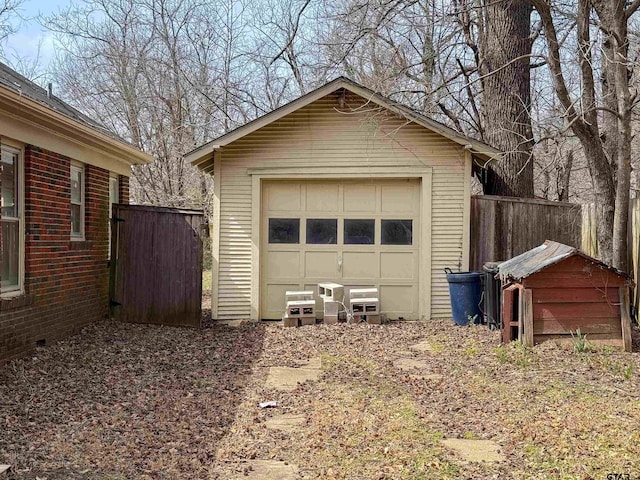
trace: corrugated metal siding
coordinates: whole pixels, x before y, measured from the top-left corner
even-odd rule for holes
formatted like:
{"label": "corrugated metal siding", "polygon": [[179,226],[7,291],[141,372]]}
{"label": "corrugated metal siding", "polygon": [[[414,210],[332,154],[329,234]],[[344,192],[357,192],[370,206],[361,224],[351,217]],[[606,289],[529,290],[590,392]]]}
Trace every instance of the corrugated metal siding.
{"label": "corrugated metal siding", "polygon": [[464,196],[464,154],[460,146],[417,125],[387,114],[379,108],[362,106],[362,100],[350,93],[347,99],[347,108],[363,107],[356,113],[342,113],[337,111],[338,104],[335,95],[330,95],[299,110],[223,148],[216,156],[216,161],[221,161],[220,198],[219,306],[217,318],[222,319],[249,318],[251,313],[250,297],[252,264],[251,251],[251,225],[252,189],[251,176],[246,173],[248,168],[295,165],[327,166],[333,172],[342,164],[350,166],[361,166],[364,174],[368,166],[395,164],[406,166],[428,166],[433,168],[432,198],[432,317],[450,316],[450,311],[447,285],[443,270],[445,266],[455,267],[461,262],[462,252]]}

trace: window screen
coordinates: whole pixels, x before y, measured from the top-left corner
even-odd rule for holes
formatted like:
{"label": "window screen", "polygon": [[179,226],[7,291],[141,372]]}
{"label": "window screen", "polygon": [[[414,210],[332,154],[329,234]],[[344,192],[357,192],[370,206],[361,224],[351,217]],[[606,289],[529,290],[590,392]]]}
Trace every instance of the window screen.
{"label": "window screen", "polygon": [[70,201],[71,223],[71,237],[76,238],[82,238],[84,234],[84,170],[81,166],[71,165],[70,171],[71,183],[71,197]]}
{"label": "window screen", "polygon": [[295,244],[299,243],[300,223],[300,219],[284,218],[269,218],[269,243],[280,244]]}
{"label": "window screen", "polygon": [[308,219],[306,223],[306,244],[337,244],[337,219]]}
{"label": "window screen", "polygon": [[375,220],[371,219],[344,219],[344,244],[375,244]]}
{"label": "window screen", "polygon": [[381,220],[381,243],[384,245],[412,245],[412,220]]}
{"label": "window screen", "polygon": [[10,148],[2,147],[1,154],[2,179],[1,184],[1,246],[0,291],[4,293],[8,291],[19,290],[21,285],[20,268],[23,261],[20,242],[22,227],[21,211],[22,209],[21,200],[19,195],[21,155],[19,151]]}

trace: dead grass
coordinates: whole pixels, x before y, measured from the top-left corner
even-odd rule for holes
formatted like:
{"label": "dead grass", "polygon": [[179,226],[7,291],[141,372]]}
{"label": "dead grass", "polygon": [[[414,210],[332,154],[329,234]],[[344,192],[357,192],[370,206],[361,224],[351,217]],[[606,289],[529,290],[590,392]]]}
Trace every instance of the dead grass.
{"label": "dead grass", "polygon": [[204,270],[202,274],[203,276],[203,280],[202,284],[203,294],[208,294],[209,296],[211,291],[212,285],[212,271],[210,270]]}
{"label": "dead grass", "polygon": [[[15,478],[227,478],[244,470],[243,459],[275,459],[297,464],[304,478],[341,479],[557,478],[566,479],[603,478],[612,471],[640,477],[640,356],[603,349],[582,353],[548,344],[529,349],[517,345],[497,346],[497,335],[482,327],[455,327],[449,320],[424,323],[396,323],[382,326],[344,325],[284,329],[274,325],[236,328],[217,327],[201,331],[103,322],[90,327],[76,337],[39,351],[36,357],[12,363],[0,371],[0,404],[3,426],[0,430],[0,462],[13,464]],[[318,381],[304,383],[292,392],[281,392],[263,386],[269,366],[296,366],[313,357],[322,357],[323,373]],[[495,440],[501,447],[505,461],[497,464],[467,463],[439,442],[444,437]],[[291,433],[267,429],[264,421],[281,413],[304,414],[306,423]],[[427,366],[421,373],[442,375],[428,381],[394,368],[394,361],[402,356],[423,360]],[[426,340],[432,348],[422,352],[408,351],[409,346]],[[278,400],[277,409],[259,410],[257,401]]]}

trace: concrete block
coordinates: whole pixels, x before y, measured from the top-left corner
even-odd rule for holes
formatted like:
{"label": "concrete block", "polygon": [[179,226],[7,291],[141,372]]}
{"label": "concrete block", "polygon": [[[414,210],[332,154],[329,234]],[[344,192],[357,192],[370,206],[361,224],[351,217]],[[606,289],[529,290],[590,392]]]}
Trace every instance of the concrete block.
{"label": "concrete block", "polygon": [[377,287],[373,287],[369,288],[353,288],[349,289],[349,299],[370,298],[379,298],[378,289]]}
{"label": "concrete block", "polygon": [[307,291],[285,291],[285,298],[286,302],[300,300],[314,300],[314,293],[311,289]]}
{"label": "concrete block", "polygon": [[381,315],[366,315],[366,322],[369,324],[381,325],[383,323]]}
{"label": "concrete block", "polygon": [[355,316],[357,314],[362,315],[375,315],[379,314],[379,298],[352,298],[350,301],[350,305],[351,311]]}
{"label": "concrete block", "polygon": [[302,326],[315,325],[316,321],[315,317],[302,317],[298,320],[300,320],[300,325]]}
{"label": "concrete block", "polygon": [[285,327],[298,327],[299,325],[299,319],[296,317],[290,317],[284,316],[282,320],[284,328]]}
{"label": "concrete block", "polygon": [[338,315],[329,315],[325,314],[324,317],[324,323],[328,325],[338,324]]}
{"label": "concrete block", "polygon": [[315,319],[316,316],[315,311],[315,300],[295,300],[291,301],[288,301],[286,305],[286,316],[293,317],[311,317]]}
{"label": "concrete block", "polygon": [[333,315],[337,316],[339,312],[340,308],[340,303],[337,302],[332,300],[327,299],[323,299],[323,311],[325,316],[328,315]]}
{"label": "concrete block", "polygon": [[344,286],[340,284],[329,282],[325,283],[318,283],[318,296],[324,299],[328,299],[332,300],[343,301],[344,297]]}

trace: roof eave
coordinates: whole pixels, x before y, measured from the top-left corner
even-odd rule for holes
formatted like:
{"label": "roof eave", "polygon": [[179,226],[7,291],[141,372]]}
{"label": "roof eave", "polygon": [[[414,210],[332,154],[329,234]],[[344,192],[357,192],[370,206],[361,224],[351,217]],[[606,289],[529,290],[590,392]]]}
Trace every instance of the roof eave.
{"label": "roof eave", "polygon": [[82,141],[95,148],[101,149],[120,161],[130,165],[137,165],[150,164],[153,160],[152,156],[93,128],[56,111],[36,101],[0,85],[0,105],[17,108],[21,116],[29,116],[36,123],[47,129],[64,132],[68,136]]}

